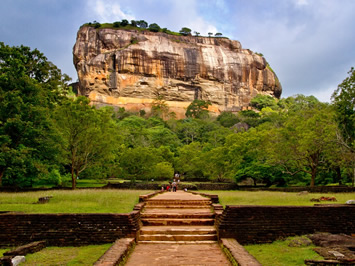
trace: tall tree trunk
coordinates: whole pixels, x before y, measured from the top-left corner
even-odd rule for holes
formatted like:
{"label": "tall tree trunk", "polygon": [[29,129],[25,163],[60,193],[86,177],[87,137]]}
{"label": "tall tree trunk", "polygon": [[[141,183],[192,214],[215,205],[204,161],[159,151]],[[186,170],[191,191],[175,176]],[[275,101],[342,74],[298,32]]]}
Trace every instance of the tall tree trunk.
{"label": "tall tree trunk", "polygon": [[338,165],[335,170],[336,170],[337,180],[339,184],[339,186],[342,185],[341,169]]}
{"label": "tall tree trunk", "polygon": [[312,189],[315,185],[315,180],[317,171],[317,167],[312,167],[311,172],[311,180],[310,187],[312,187]]}
{"label": "tall tree trunk", "polygon": [[0,187],[2,187],[2,180],[5,170],[6,169],[2,169],[1,167],[0,172]]}
{"label": "tall tree trunk", "polygon": [[72,181],[72,189],[75,190],[76,186],[76,177],[74,172],[74,168],[73,165],[71,169]]}

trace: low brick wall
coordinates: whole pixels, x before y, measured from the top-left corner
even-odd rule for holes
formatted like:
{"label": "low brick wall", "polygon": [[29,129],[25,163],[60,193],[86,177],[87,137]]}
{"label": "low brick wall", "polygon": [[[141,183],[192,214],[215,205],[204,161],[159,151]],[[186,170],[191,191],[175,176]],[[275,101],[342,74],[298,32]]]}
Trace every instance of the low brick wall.
{"label": "low brick wall", "polygon": [[240,244],[263,243],[271,242],[277,239],[290,236],[307,234],[317,232],[321,232],[355,234],[355,206],[347,205],[324,205],[320,206],[227,206],[221,215],[217,217],[216,223],[218,230],[219,238],[235,238]]}
{"label": "low brick wall", "polygon": [[200,184],[196,184],[198,190],[236,190],[238,189],[238,185],[235,183],[198,183]]}
{"label": "low brick wall", "polygon": [[127,214],[104,214],[100,213],[96,214],[28,214],[10,213],[0,214],[0,246],[16,246],[26,244],[35,241],[46,240],[48,245],[55,246],[68,246],[72,245],[76,246],[92,244],[113,243],[116,239],[126,237],[131,237],[135,238],[140,226],[140,214],[138,210]]}
{"label": "low brick wall", "polygon": [[194,192],[190,191],[190,193],[197,195],[200,195],[211,199],[211,202],[215,204],[219,203],[219,199],[218,195],[204,193],[198,192]]}
{"label": "low brick wall", "polygon": [[264,187],[258,186],[260,187],[244,186],[240,186],[239,185],[238,190],[247,191],[265,191],[286,192],[296,192],[307,191],[311,193],[348,193],[355,192],[355,187],[341,186],[317,186],[310,188],[312,187],[282,187],[274,188]]}

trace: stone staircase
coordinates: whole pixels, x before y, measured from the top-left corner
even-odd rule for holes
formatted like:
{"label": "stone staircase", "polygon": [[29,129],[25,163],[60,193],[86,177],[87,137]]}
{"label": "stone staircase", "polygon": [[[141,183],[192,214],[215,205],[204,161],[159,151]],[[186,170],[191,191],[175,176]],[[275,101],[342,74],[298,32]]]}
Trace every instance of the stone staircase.
{"label": "stone staircase", "polygon": [[204,243],[216,243],[217,235],[214,225],[214,214],[211,205],[211,200],[202,198],[203,199],[191,200],[192,199],[178,200],[173,198],[169,199],[169,196],[176,195],[175,193],[188,193],[187,192],[176,192],[165,192],[167,199],[156,199],[154,198],[146,200],[145,207],[141,214],[141,220],[143,225],[140,231],[138,243],[174,243],[181,244]]}

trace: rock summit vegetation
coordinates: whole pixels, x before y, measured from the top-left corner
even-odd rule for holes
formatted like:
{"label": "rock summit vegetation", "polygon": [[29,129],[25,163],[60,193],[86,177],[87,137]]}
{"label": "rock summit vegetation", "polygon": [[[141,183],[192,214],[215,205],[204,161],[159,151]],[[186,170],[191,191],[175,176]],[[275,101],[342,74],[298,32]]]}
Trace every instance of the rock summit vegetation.
{"label": "rock summit vegetation", "polygon": [[[86,23],[82,26],[88,26],[93,27],[97,29],[102,28],[111,28],[131,30],[136,30],[140,31],[147,30],[153,32],[161,32],[172,35],[183,36],[192,36],[192,31],[190,28],[184,27],[178,32],[175,32],[170,30],[166,28],[161,28],[157,23],[153,23],[149,24],[144,20],[133,20],[129,21],[125,19],[111,23],[101,23],[96,21],[92,22]],[[223,37],[225,38],[222,33],[218,32],[214,34],[210,32],[208,34],[209,37],[215,36],[213,37]],[[196,31],[194,31],[194,36],[199,37],[200,33]]]}

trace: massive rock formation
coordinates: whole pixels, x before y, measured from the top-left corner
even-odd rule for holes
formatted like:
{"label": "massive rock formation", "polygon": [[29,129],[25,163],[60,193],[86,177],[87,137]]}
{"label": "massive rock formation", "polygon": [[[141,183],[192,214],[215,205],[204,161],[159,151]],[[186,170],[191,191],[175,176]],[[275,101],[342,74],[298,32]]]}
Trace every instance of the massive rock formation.
{"label": "massive rock formation", "polygon": [[88,26],[84,26],[78,31],[76,44],[73,49],[74,62],[78,75],[80,86],[80,94],[88,96],[94,104],[119,106],[134,111],[144,110],[149,112],[152,102],[159,97],[164,99],[169,107],[170,111],[175,112],[178,118],[183,118],[187,107],[194,99],[210,100],[212,104],[210,111],[217,113],[224,111],[238,111],[248,106],[251,99],[258,94],[265,94],[279,98],[281,94],[281,86],[275,74],[268,65],[264,58],[247,49],[242,49],[240,42],[222,38],[185,36],[178,36],[146,31],[114,29],[109,28],[97,29]]}

